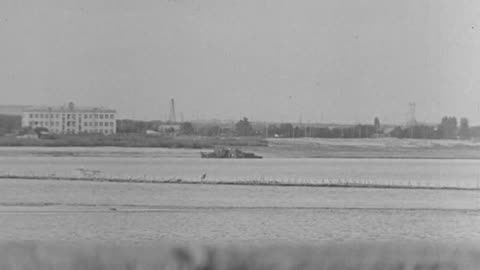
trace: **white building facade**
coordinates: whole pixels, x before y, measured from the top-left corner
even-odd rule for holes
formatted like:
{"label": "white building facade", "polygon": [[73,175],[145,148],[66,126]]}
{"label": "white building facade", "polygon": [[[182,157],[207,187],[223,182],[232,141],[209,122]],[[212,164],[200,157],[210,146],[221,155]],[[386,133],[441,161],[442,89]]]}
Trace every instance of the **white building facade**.
{"label": "white building facade", "polygon": [[109,135],[116,133],[116,111],[111,109],[90,107],[75,107],[73,103],[69,103],[68,106],[54,107],[29,107],[23,111],[22,122],[22,127],[36,128],[41,127],[48,129],[49,132],[59,134],[78,134],[93,133]]}

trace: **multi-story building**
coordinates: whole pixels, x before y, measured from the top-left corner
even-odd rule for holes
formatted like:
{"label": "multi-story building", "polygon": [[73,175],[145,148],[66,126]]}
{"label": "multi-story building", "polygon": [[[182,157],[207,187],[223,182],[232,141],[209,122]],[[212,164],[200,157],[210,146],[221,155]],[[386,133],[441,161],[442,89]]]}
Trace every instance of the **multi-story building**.
{"label": "multi-story building", "polygon": [[69,103],[68,106],[54,107],[32,107],[26,108],[23,112],[22,123],[22,127],[29,127],[33,128],[42,127],[48,129],[51,133],[64,134],[98,133],[108,135],[116,133],[116,111],[111,109],[88,107],[76,107],[73,103]]}

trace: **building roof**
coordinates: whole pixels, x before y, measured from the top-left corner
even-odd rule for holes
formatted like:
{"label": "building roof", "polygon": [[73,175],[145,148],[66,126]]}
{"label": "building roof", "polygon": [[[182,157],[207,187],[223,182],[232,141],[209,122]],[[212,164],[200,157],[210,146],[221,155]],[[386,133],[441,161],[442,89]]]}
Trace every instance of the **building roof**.
{"label": "building roof", "polygon": [[90,113],[94,112],[107,113],[116,113],[116,110],[110,109],[103,107],[80,107],[74,106],[76,107],[71,108],[68,106],[29,106],[22,111],[25,112],[63,112]]}

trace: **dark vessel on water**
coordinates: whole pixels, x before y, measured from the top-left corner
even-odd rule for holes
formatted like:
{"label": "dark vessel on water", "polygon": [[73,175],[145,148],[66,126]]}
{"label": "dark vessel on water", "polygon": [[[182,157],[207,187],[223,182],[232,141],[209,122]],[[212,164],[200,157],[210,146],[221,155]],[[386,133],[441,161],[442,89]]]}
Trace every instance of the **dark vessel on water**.
{"label": "dark vessel on water", "polygon": [[242,158],[253,159],[261,159],[262,157],[257,155],[253,153],[245,152],[242,151],[237,148],[230,148],[218,147],[220,148],[215,148],[213,152],[201,152],[201,157],[204,158],[229,158],[238,159]]}

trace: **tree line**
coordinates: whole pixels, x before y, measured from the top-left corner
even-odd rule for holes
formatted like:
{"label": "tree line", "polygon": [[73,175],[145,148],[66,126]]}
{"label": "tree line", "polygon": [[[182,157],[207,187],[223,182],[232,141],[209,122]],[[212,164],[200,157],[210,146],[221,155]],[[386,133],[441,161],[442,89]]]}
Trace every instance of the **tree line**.
{"label": "tree line", "polygon": [[444,116],[438,125],[418,125],[407,127],[397,127],[389,134],[393,137],[402,138],[433,139],[469,139],[473,137],[479,137],[478,128],[470,128],[468,118],[460,118],[460,121],[458,122],[456,117],[452,116]]}
{"label": "tree line", "polygon": [[[298,125],[290,123],[273,124],[253,123],[245,117],[232,124],[193,124],[190,122],[176,123],[180,127],[178,131],[172,130],[174,132],[185,135],[214,136],[255,136],[272,137],[295,138],[304,137],[327,138],[366,138],[386,136],[401,138],[434,139],[469,139],[473,137],[480,137],[480,127],[470,127],[468,119],[463,117],[458,120],[453,116],[444,116],[437,125],[427,125],[419,124],[412,126],[399,126],[386,128],[382,126],[377,116],[371,124],[360,124],[352,126],[321,127],[308,125]],[[159,121],[117,120],[117,133],[144,133],[148,130],[157,130],[160,125],[169,123]],[[21,131],[21,116],[0,115],[0,136],[7,134],[13,134]]]}
{"label": "tree line", "polygon": [[[438,125],[427,125],[419,124],[412,126],[399,126],[388,128],[382,127],[379,118],[375,117],[374,121],[370,124],[360,124],[352,126],[322,127],[303,125],[296,125],[291,123],[271,124],[262,124],[250,122],[248,118],[244,117],[238,121],[233,125],[223,125],[213,124],[195,125],[190,122],[179,123],[180,127],[178,134],[188,135],[211,136],[256,136],[290,138],[310,137],[319,138],[367,138],[387,136],[399,138],[438,139],[469,139],[473,137],[480,137],[480,127],[470,128],[468,118],[460,118],[459,122],[456,117],[450,116],[444,116]],[[131,132],[142,132],[147,129],[154,129],[160,123],[157,121],[144,122],[140,121],[122,120],[124,122],[117,123],[118,133]]]}

